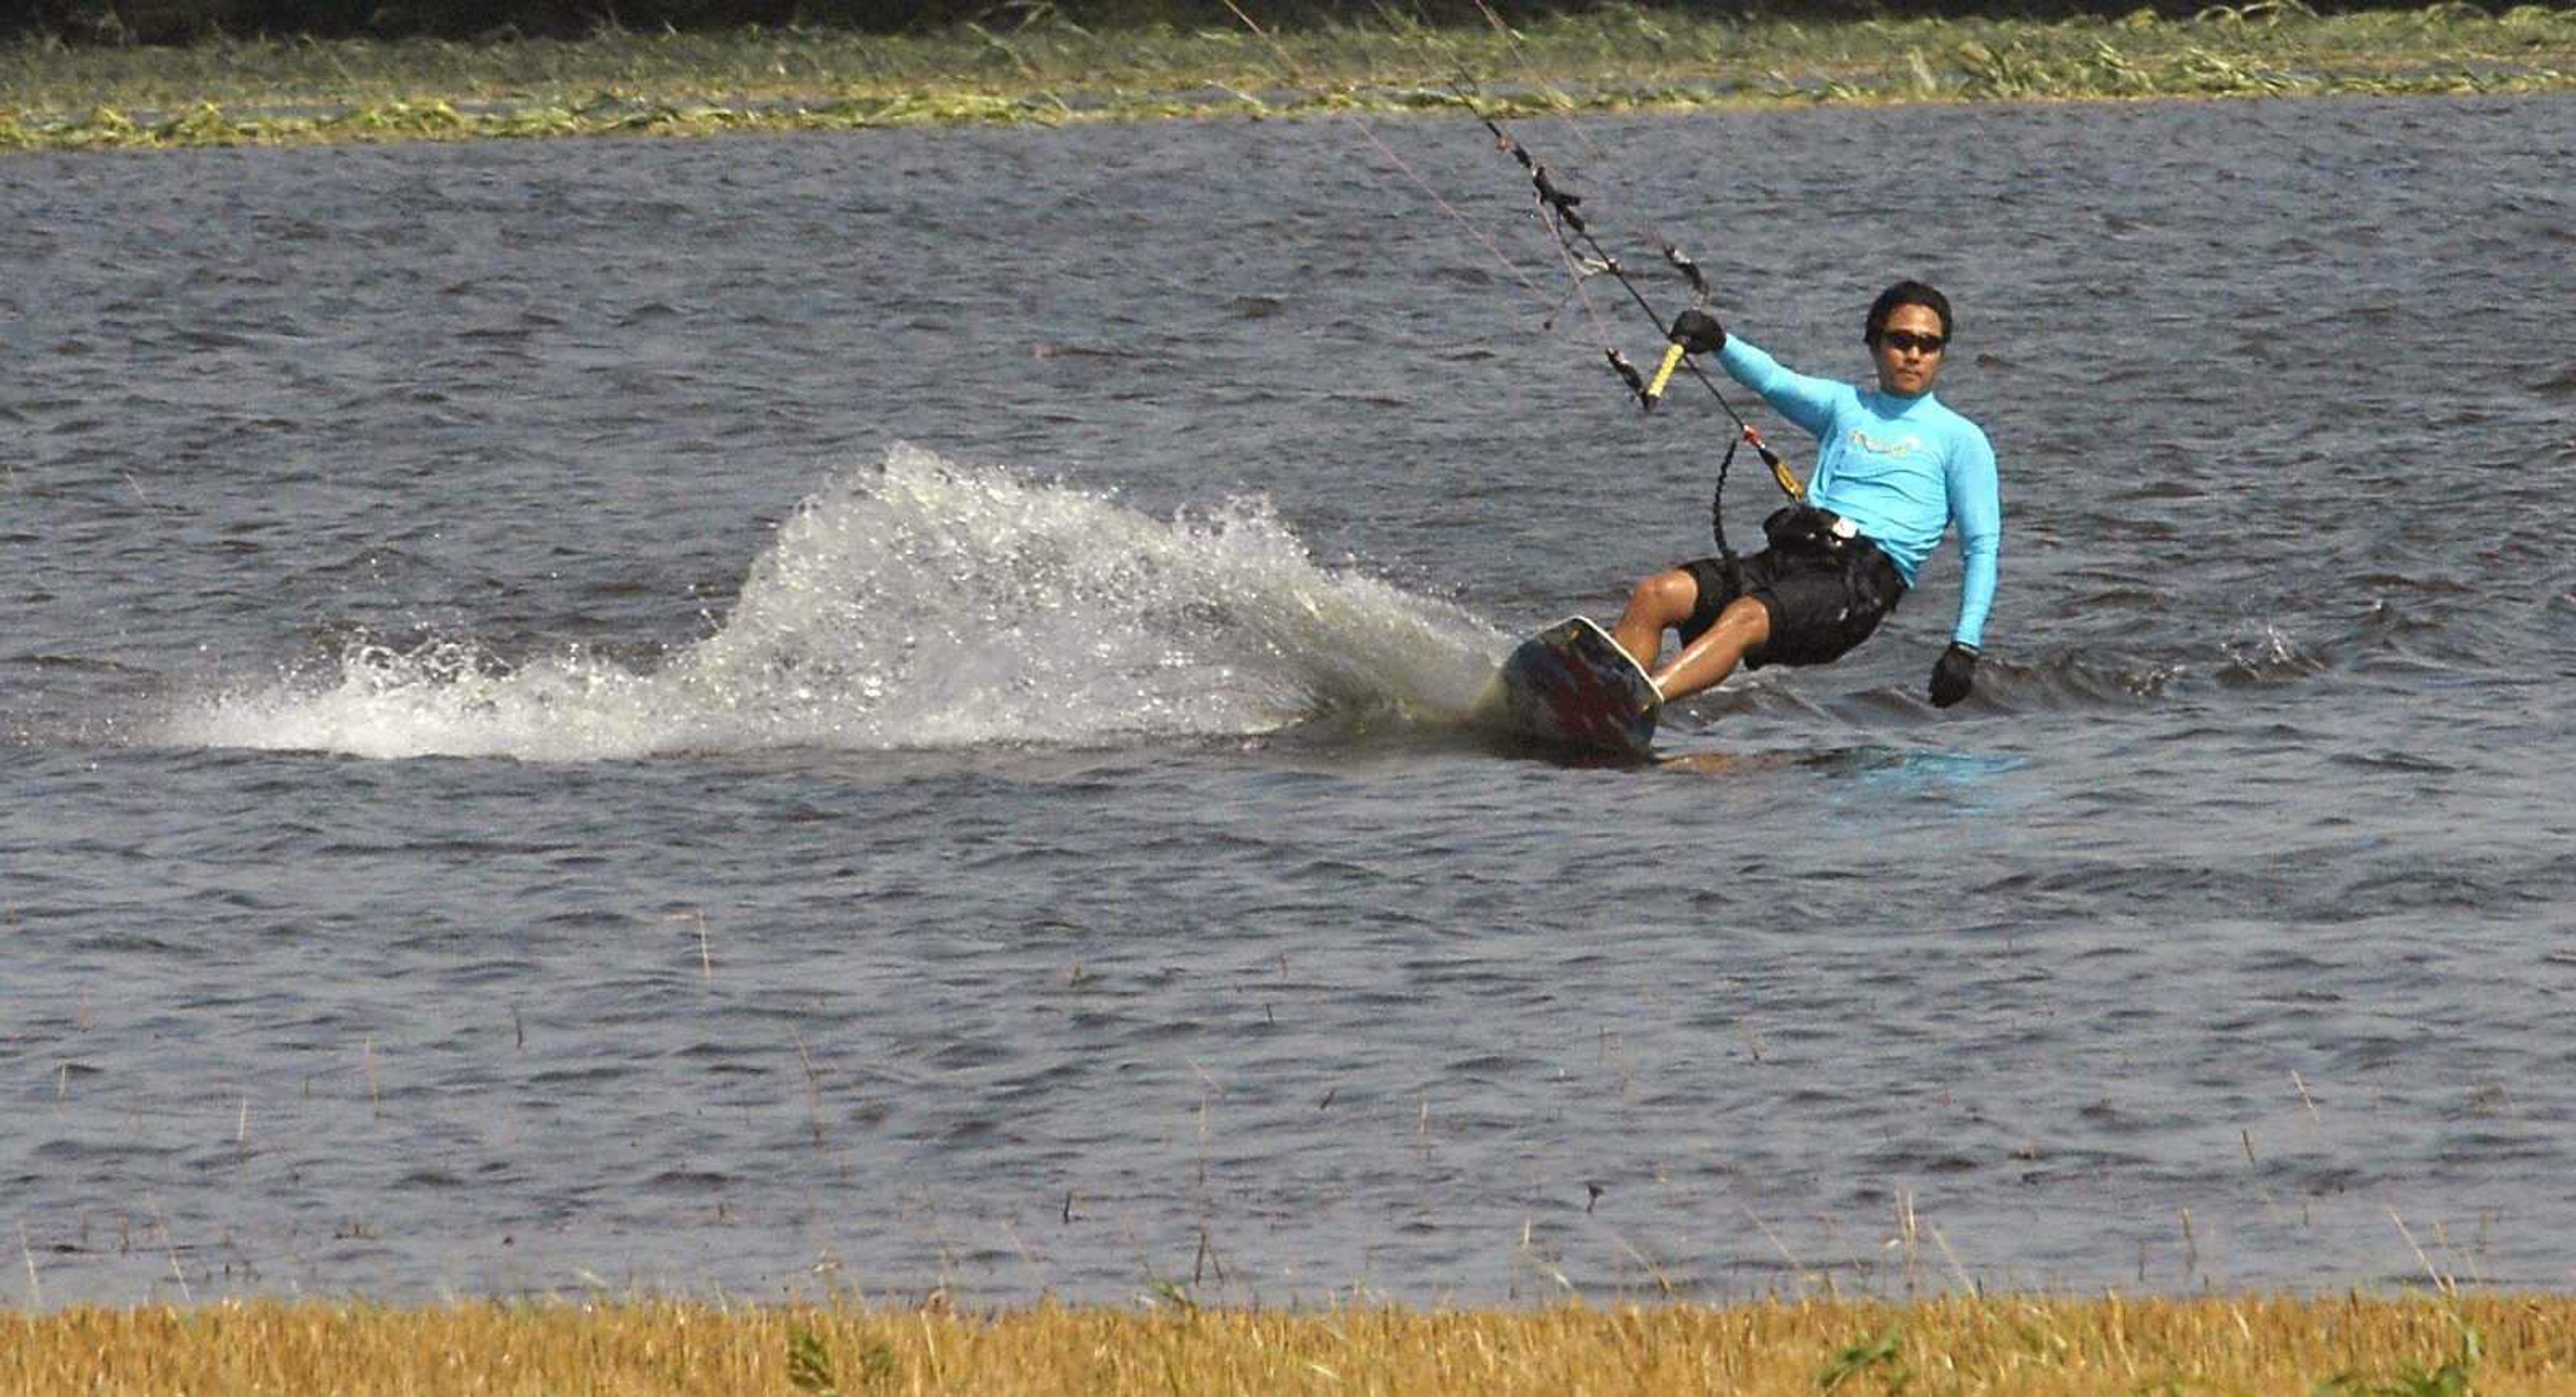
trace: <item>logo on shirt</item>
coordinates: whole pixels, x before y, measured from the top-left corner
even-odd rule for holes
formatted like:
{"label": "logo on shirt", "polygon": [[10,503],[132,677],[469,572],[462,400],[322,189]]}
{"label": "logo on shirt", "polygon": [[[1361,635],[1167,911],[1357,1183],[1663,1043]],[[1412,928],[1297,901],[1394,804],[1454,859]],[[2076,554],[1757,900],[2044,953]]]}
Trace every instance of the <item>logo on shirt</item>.
{"label": "logo on shirt", "polygon": [[1891,441],[1880,441],[1860,429],[1854,428],[1851,433],[1852,440],[1861,448],[1871,453],[1900,459],[1908,456],[1925,445],[1920,437],[1910,435]]}

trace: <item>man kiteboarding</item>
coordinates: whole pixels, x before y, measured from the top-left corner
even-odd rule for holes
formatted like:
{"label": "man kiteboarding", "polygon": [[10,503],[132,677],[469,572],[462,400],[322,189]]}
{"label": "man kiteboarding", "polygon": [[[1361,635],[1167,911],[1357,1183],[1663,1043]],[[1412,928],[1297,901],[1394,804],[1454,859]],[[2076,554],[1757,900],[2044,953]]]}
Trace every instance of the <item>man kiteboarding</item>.
{"label": "man kiteboarding", "polygon": [[[1951,307],[1938,289],[1907,279],[1887,288],[1870,307],[1864,331],[1878,379],[1874,388],[1794,374],[1699,310],[1685,311],[1671,327],[1674,342],[1694,355],[1716,354],[1725,371],[1819,441],[1818,459],[1803,499],[1766,519],[1767,549],[1748,558],[1703,558],[1654,574],[1637,584],[1611,634],[1650,675],[1665,701],[1715,686],[1738,666],[1811,665],[1834,661],[1867,638],[1899,601],[1952,524],[1959,532],[1963,574],[1958,616],[1928,684],[1931,703],[1946,708],[1969,695],[1996,583],[2001,514],[1995,457],[1984,432],[1932,394],[1953,334]],[[1680,650],[1657,668],[1666,628],[1678,629]]]}

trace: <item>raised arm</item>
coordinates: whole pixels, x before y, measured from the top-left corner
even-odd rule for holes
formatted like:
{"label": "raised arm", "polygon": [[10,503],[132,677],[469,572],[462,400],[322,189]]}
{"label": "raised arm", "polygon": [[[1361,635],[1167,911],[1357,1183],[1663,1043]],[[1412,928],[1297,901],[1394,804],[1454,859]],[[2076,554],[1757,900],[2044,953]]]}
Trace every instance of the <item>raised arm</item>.
{"label": "raised arm", "polygon": [[1823,437],[1829,431],[1836,406],[1851,391],[1848,385],[1829,379],[1809,377],[1784,368],[1774,358],[1737,335],[1728,334],[1718,360],[1729,375],[1764,398],[1776,411],[1814,436]]}

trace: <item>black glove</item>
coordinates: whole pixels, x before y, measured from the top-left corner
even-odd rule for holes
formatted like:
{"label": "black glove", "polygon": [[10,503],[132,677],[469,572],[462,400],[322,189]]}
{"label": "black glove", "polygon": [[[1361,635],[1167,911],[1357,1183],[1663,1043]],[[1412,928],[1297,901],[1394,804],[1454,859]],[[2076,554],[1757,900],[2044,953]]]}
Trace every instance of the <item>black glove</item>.
{"label": "black glove", "polygon": [[1936,661],[1929,683],[1929,700],[1937,708],[1947,708],[1965,699],[1971,691],[1975,667],[1980,657],[1979,648],[1954,640]]}
{"label": "black glove", "polygon": [[1670,334],[1671,340],[1693,355],[1711,355],[1723,350],[1727,334],[1719,320],[1699,309],[1693,308],[1683,312],[1675,319]]}

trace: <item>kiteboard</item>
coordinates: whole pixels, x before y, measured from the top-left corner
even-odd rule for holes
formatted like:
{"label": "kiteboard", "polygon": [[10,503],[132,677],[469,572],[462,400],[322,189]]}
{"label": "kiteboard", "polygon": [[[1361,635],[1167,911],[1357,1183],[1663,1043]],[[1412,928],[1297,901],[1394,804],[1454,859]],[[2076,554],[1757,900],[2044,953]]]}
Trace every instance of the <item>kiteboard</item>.
{"label": "kiteboard", "polygon": [[1565,750],[1641,761],[1650,759],[1661,699],[1647,673],[1610,635],[1590,619],[1578,616],[1554,624],[1521,644],[1503,662],[1479,706],[1488,725],[1516,737]]}

